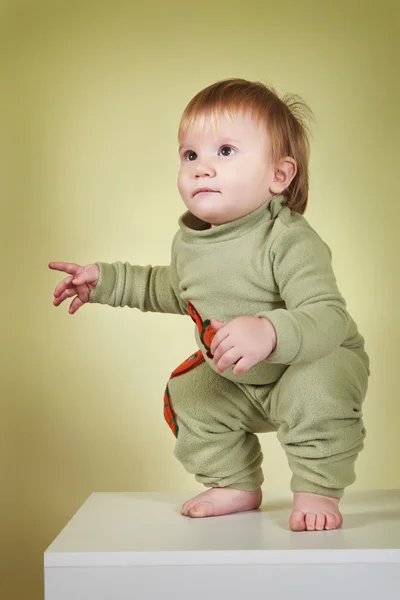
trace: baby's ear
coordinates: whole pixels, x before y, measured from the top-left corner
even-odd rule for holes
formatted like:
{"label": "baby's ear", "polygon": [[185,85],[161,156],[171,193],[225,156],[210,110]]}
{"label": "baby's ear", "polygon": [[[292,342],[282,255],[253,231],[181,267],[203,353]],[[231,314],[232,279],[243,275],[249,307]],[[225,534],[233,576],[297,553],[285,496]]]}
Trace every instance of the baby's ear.
{"label": "baby's ear", "polygon": [[297,172],[297,166],[296,162],[293,158],[289,157],[284,157],[275,165],[274,176],[273,180],[270,186],[271,193],[278,194],[282,193],[286,189],[288,188],[291,182],[295,176]]}

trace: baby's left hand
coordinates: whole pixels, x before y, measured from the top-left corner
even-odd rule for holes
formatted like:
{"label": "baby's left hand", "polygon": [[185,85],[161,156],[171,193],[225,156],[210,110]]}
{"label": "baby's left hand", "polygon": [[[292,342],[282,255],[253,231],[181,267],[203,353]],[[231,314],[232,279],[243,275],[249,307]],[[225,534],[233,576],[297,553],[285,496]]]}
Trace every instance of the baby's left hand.
{"label": "baby's left hand", "polygon": [[216,367],[218,373],[222,373],[231,366],[235,365],[232,371],[235,375],[243,374],[256,364],[269,356],[275,348],[276,344],[276,332],[271,322],[267,318],[261,317],[243,316],[226,323],[221,322],[216,319],[211,319],[211,325],[217,332],[214,337],[210,348],[211,352],[214,356],[213,361]]}

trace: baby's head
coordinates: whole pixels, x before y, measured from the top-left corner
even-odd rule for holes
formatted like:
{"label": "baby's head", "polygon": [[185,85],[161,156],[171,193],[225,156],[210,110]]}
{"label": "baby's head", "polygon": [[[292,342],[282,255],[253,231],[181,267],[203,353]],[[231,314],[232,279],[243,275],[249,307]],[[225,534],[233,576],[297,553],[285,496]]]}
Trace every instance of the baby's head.
{"label": "baby's head", "polygon": [[288,197],[287,204],[292,210],[302,214],[306,207],[308,195],[308,170],[309,148],[306,119],[312,115],[310,109],[297,96],[286,96],[281,99],[273,89],[257,82],[251,82],[241,79],[233,79],[218,82],[201,91],[190,101],[183,114],[178,132],[180,161],[178,188],[187,208],[200,219],[215,225],[235,220],[252,212],[278,193]]}

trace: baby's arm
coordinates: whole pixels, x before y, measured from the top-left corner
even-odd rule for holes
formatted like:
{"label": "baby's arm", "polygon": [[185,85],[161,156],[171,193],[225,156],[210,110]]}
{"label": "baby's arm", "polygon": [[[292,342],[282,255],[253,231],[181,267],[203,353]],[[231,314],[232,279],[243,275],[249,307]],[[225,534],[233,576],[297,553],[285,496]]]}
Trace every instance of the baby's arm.
{"label": "baby's arm", "polygon": [[173,241],[171,255],[171,264],[167,266],[144,266],[132,265],[127,262],[103,263],[97,263],[100,273],[98,284],[90,295],[89,302],[105,304],[115,307],[122,307],[127,306],[138,309],[144,312],[150,311],[164,313],[187,314],[187,304],[180,299],[179,288],[179,281],[176,266],[175,244]]}
{"label": "baby's arm", "polygon": [[70,274],[56,286],[54,294],[54,305],[58,306],[66,299],[73,298],[69,310],[72,315],[85,303],[99,303],[117,307],[129,306],[140,310],[167,313],[187,314],[187,304],[181,301],[179,293],[179,282],[175,262],[174,245],[172,246],[171,266],[140,266],[119,262],[109,264],[101,262],[84,266],[73,263],[55,262],[48,263],[51,269],[61,271]]}
{"label": "baby's arm", "polygon": [[273,310],[258,314],[269,319],[273,325],[277,334],[277,347],[267,360],[274,363],[289,364],[301,361],[310,361],[327,355],[342,344],[346,336],[351,318],[347,311],[345,302],[338,289],[331,263],[331,252],[314,230],[305,225],[284,228],[273,244],[271,250],[274,275],[286,308]]}
{"label": "baby's arm", "polygon": [[153,312],[187,314],[184,303],[181,303],[178,293],[178,284],[177,279],[174,275],[174,266],[140,266],[127,263],[117,262],[111,264],[99,262],[100,275],[98,284],[91,294],[88,302],[106,304],[115,307],[121,307],[128,306],[145,312],[149,311]]}

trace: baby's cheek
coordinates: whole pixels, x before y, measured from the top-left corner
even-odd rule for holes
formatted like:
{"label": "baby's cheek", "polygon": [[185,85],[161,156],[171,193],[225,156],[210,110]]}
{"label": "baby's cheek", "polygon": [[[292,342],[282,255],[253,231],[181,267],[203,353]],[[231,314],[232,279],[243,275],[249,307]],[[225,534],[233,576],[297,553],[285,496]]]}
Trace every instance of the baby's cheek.
{"label": "baby's cheek", "polygon": [[182,192],[183,184],[181,170],[178,173],[177,182],[177,186],[180,194],[182,195]]}

